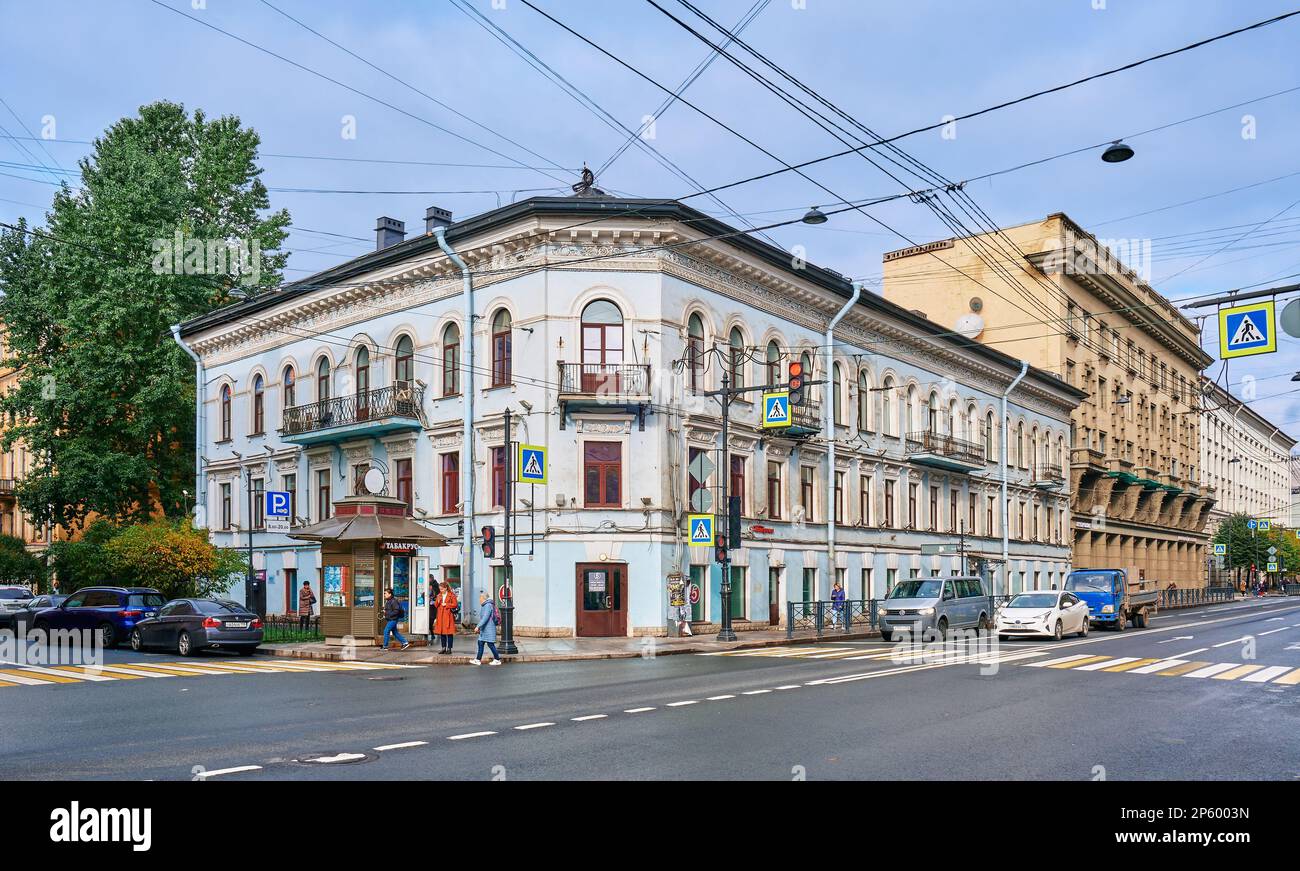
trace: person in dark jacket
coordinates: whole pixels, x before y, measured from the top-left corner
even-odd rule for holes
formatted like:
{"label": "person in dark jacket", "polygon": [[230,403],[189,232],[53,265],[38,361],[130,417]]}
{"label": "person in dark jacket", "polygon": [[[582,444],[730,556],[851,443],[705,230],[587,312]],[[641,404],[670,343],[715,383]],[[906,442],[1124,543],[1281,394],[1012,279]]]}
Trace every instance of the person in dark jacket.
{"label": "person in dark jacket", "polygon": [[298,604],[299,626],[300,631],[307,631],[310,626],[311,619],[313,615],[313,606],[317,601],[308,579],[304,580],[298,594]]}
{"label": "person in dark jacket", "polygon": [[387,651],[390,641],[390,636],[396,637],[403,650],[409,648],[410,644],[403,636],[397,628],[403,613],[401,602],[394,597],[391,588],[386,588],[384,595],[384,606],[383,611],[386,622],[383,638],[383,648]]}

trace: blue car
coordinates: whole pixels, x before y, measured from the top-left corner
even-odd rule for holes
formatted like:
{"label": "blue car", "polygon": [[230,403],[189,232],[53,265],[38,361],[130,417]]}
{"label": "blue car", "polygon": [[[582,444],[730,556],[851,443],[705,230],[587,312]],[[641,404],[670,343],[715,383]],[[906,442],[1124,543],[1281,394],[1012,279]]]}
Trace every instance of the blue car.
{"label": "blue car", "polygon": [[33,618],[33,630],[47,634],[51,630],[66,630],[95,631],[102,646],[107,649],[127,640],[138,622],[154,617],[166,600],[157,589],[137,587],[95,586],[82,588],[69,595],[60,605],[38,611]]}

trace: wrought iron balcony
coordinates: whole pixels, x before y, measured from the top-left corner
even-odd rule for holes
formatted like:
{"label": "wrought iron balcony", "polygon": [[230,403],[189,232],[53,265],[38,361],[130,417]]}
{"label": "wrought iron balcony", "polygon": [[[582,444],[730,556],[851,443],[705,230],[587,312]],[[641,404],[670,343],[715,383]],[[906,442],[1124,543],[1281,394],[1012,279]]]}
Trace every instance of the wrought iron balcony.
{"label": "wrought iron balcony", "polygon": [[940,432],[928,430],[908,433],[906,437],[906,449],[910,460],[915,463],[937,467],[955,471],[971,471],[985,467],[985,453],[983,445]]}
{"label": "wrought iron balcony", "polygon": [[579,409],[636,413],[640,422],[640,428],[644,430],[644,415],[650,404],[651,392],[651,373],[649,364],[588,364],[559,361],[559,402],[561,411],[560,428],[564,429],[568,411]]}
{"label": "wrought iron balcony", "polygon": [[9,478],[0,478],[0,497],[13,497],[16,483],[15,479]]}
{"label": "wrought iron balcony", "polygon": [[1047,462],[1039,462],[1034,467],[1032,473],[1032,482],[1036,488],[1050,488],[1062,485],[1065,479],[1061,465]]}
{"label": "wrought iron balcony", "polygon": [[400,382],[396,385],[287,408],[284,412],[280,432],[284,440],[300,444],[306,444],[364,435],[377,435],[398,430],[422,427],[423,387],[413,382]]}

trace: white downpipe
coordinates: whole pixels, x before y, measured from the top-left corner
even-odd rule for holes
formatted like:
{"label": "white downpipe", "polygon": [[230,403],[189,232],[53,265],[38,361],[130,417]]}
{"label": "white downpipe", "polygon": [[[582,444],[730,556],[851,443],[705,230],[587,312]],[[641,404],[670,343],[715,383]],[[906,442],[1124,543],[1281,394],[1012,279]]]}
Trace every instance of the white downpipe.
{"label": "white downpipe", "polygon": [[[1009,549],[1008,461],[1009,422],[1007,408],[1007,399],[1027,373],[1029,363],[1022,361],[1020,372],[1002,394],[1000,404],[1002,428],[1001,439],[1001,487],[1002,567],[1005,590],[1009,594],[1010,580]],[[998,594],[995,584],[994,595]]]}
{"label": "white downpipe", "polygon": [[194,524],[196,528],[206,528],[206,510],[207,506],[206,477],[203,470],[202,453],[205,447],[206,399],[206,381],[205,368],[201,359],[194,350],[180,338],[180,324],[170,327],[175,342],[194,360],[196,369],[196,405],[195,414],[196,436],[195,447]]}
{"label": "white downpipe", "polygon": [[[463,527],[462,536],[462,595],[468,603],[475,596],[473,538],[474,502],[474,475],[473,422],[475,393],[473,377],[474,355],[474,321],[472,277],[468,266],[445,239],[445,227],[437,226],[433,231],[441,249],[461,272],[463,277],[464,329],[465,352],[462,358],[461,388],[464,399],[461,470],[461,487]],[[463,605],[465,614],[473,613],[471,605]]]}
{"label": "white downpipe", "polygon": [[827,456],[827,485],[828,499],[827,522],[828,578],[826,587],[828,596],[837,576],[835,498],[835,472],[836,444],[834,427],[833,407],[835,400],[834,365],[834,329],[859,300],[864,284],[855,280],[851,297],[829,323],[825,335],[828,360],[827,368],[828,382],[827,400],[823,402],[823,432],[827,434],[828,449]]}

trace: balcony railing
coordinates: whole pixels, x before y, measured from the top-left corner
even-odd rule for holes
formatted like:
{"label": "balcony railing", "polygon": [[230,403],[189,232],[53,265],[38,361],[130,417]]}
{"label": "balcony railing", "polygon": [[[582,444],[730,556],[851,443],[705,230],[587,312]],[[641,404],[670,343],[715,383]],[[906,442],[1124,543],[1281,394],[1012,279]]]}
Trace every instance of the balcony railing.
{"label": "balcony railing", "polygon": [[0,478],[0,496],[13,496],[15,489],[15,479],[9,478]]}
{"label": "balcony railing", "polygon": [[420,419],[424,388],[414,383],[401,383],[397,385],[284,409],[281,432],[285,435],[305,434],[321,430],[396,417]]}
{"label": "balcony railing", "polygon": [[1065,479],[1061,465],[1052,463],[1040,462],[1035,465],[1032,474],[1033,483],[1045,485],[1056,484],[1062,483]]}
{"label": "balcony railing", "polygon": [[906,437],[906,447],[909,454],[921,453],[930,454],[974,465],[985,465],[985,453],[983,445],[940,432],[926,430],[908,433]]}
{"label": "balcony railing", "polygon": [[558,364],[560,372],[560,395],[605,398],[612,402],[620,402],[629,397],[648,397],[650,393],[650,366],[646,364],[595,364],[567,363],[560,360]]}

